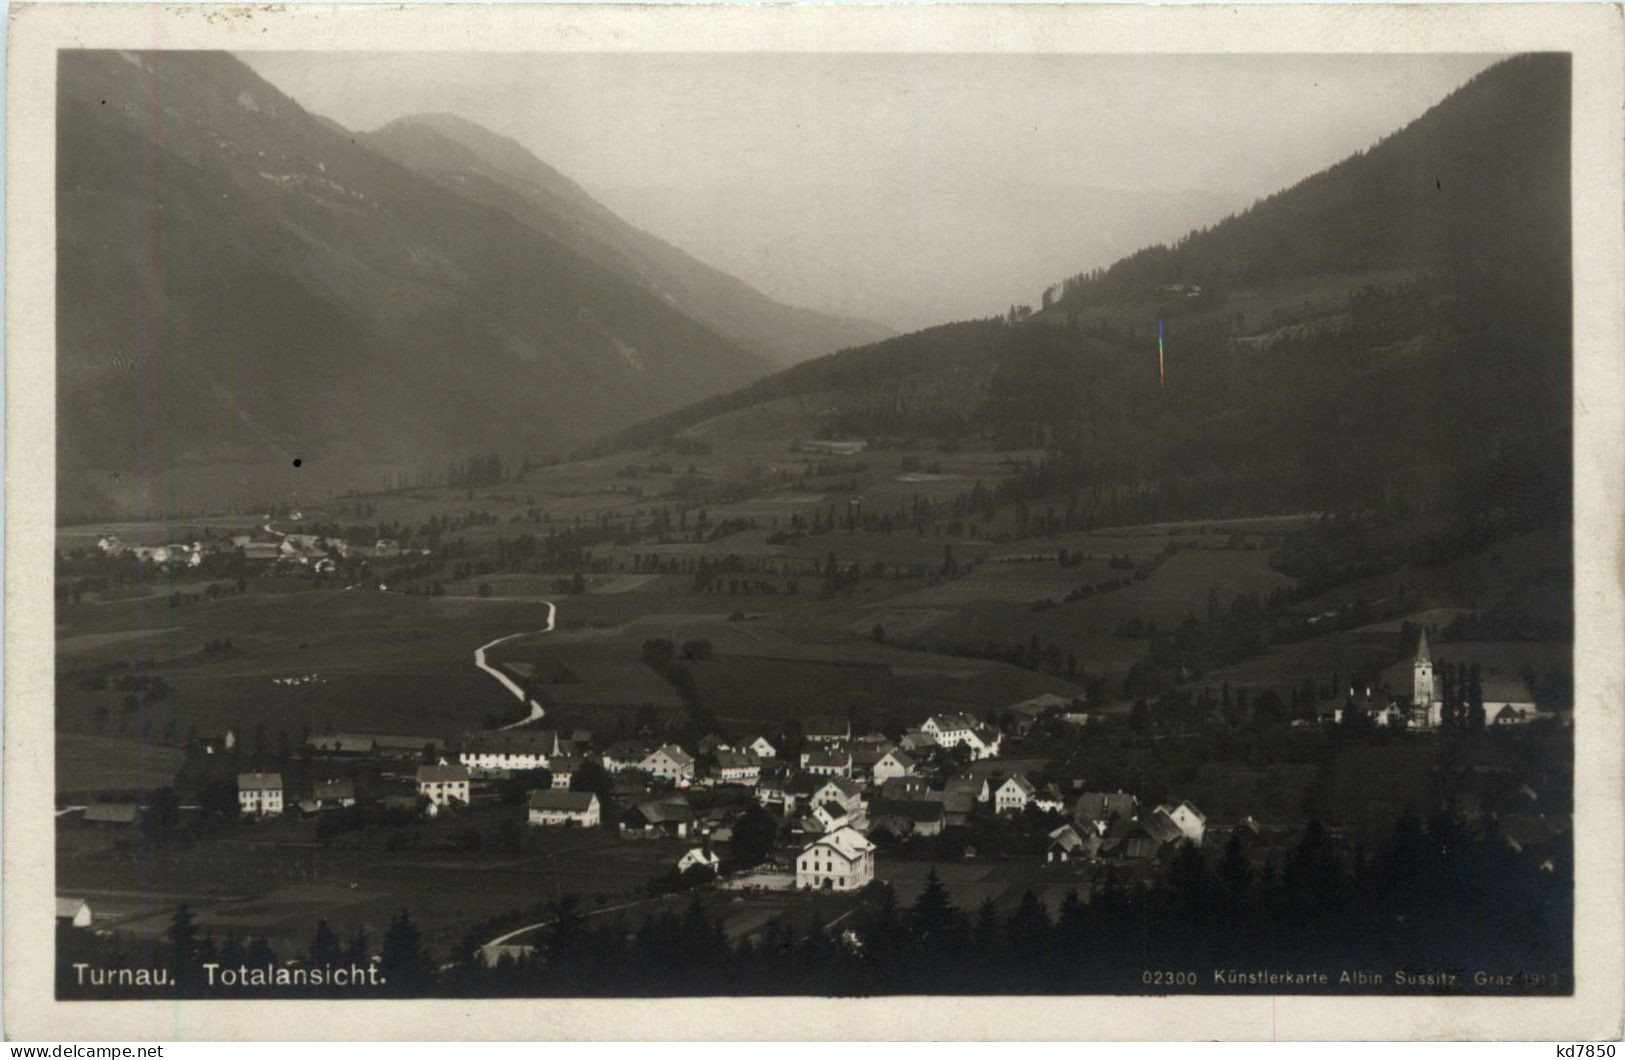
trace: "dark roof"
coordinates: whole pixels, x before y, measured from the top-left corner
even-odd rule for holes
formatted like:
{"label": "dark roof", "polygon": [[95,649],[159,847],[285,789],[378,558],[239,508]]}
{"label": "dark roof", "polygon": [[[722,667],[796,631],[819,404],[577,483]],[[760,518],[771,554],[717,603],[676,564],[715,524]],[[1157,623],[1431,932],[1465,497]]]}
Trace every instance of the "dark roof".
{"label": "dark roof", "polygon": [[86,822],[130,824],[136,822],[139,812],[139,805],[132,803],[100,803],[88,806],[83,815]]}
{"label": "dark roof", "polygon": [[539,789],[531,793],[529,801],[529,809],[574,812],[583,812],[589,810],[598,797],[594,794],[587,792],[574,792],[557,789]]}
{"label": "dark roof", "polygon": [[270,789],[281,790],[283,786],[283,780],[280,773],[240,773],[237,778],[238,790],[263,790]]}
{"label": "dark roof", "polygon": [[886,817],[897,817],[919,822],[941,821],[945,813],[944,804],[938,801],[889,799],[875,799],[869,804],[868,811],[870,818],[876,820]]}
{"label": "dark roof", "polygon": [[1159,809],[1144,816],[1140,819],[1140,826],[1146,834],[1162,842],[1172,842],[1183,838],[1183,834],[1176,823],[1172,821],[1167,814]]}
{"label": "dark roof", "polygon": [[557,734],[552,730],[529,730],[518,729],[467,733],[462,736],[460,749],[463,753],[480,754],[530,754],[548,757],[557,751]]}
{"label": "dark roof", "polygon": [[1114,815],[1121,817],[1132,817],[1137,811],[1137,801],[1132,794],[1120,792],[1111,793],[1103,792],[1085,792],[1079,796],[1074,806],[1074,815],[1094,820],[1105,820]]}
{"label": "dark roof", "polygon": [[355,795],[355,784],[351,781],[322,781],[315,784],[312,791],[313,798],[317,800],[332,799],[353,799]]}
{"label": "dark roof", "polygon": [[418,768],[416,776],[419,783],[430,782],[465,782],[469,780],[469,775],[467,767],[460,765],[423,765]]}
{"label": "dark roof", "polygon": [[806,768],[821,767],[845,767],[851,765],[852,757],[849,751],[843,750],[817,748],[807,753]]}
{"label": "dark roof", "polygon": [[850,720],[837,716],[810,716],[803,721],[803,735],[809,737],[830,737],[837,736],[844,737],[850,734]]}
{"label": "dark roof", "polygon": [[692,823],[694,816],[693,810],[686,800],[678,799],[660,799],[637,804],[632,810],[650,824],[673,822],[680,823]]}

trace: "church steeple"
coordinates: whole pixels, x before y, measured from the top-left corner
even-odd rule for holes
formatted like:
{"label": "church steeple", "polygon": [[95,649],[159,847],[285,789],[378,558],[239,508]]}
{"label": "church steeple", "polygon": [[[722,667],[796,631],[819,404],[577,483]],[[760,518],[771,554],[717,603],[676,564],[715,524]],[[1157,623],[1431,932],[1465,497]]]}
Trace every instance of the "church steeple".
{"label": "church steeple", "polygon": [[1412,703],[1418,705],[1430,703],[1434,700],[1434,671],[1427,643],[1426,627],[1419,630],[1418,644],[1413,660],[1413,678]]}

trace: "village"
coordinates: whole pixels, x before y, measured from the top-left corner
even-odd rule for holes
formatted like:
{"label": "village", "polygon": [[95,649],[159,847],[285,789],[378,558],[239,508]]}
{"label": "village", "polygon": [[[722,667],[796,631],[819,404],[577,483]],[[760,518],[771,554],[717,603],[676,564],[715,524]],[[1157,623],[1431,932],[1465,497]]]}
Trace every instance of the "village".
{"label": "village", "polygon": [[[1125,723],[1123,717],[1092,716],[1083,701],[1046,694],[985,713],[940,712],[894,735],[864,729],[843,715],[792,716],[778,731],[684,733],[643,728],[634,736],[546,726],[545,719],[455,736],[348,731],[312,735],[281,765],[246,753],[234,731],[199,738],[189,750],[202,775],[234,788],[239,834],[251,839],[260,821],[314,821],[319,844],[359,828],[410,828],[413,821],[496,823],[499,832],[603,834],[624,845],[656,840],[664,854],[641,889],[651,897],[704,890],[757,896],[804,893],[861,898],[902,871],[918,881],[921,864],[952,879],[957,866],[983,863],[991,873],[1088,896],[1108,887],[1155,885],[1182,853],[1241,858],[1261,866],[1284,856],[1297,830],[1260,808],[1264,821],[1232,801],[1218,814],[1175,792],[1154,800],[1125,786],[1101,788],[1068,773],[1059,750],[1090,734],[1106,740]],[[1349,734],[1411,729],[1428,741],[1441,732],[1550,725],[1562,720],[1536,711],[1526,695],[1490,695],[1465,671],[1436,680],[1426,632],[1419,629],[1411,650],[1367,687],[1325,688],[1312,716],[1294,722]],[[1567,830],[1566,816],[1540,804],[1540,795],[1512,769],[1479,775],[1480,791],[1451,798],[1452,810],[1493,821],[1508,847],[1552,861]],[[157,807],[135,802],[99,802],[65,809],[68,820],[99,829],[152,829]],[[114,925],[93,895],[62,893],[58,912],[65,925],[105,932]],[[479,952],[488,965],[534,955],[535,931],[506,930],[482,942]],[[449,833],[453,850],[479,848],[479,826]],[[230,772],[232,764],[252,760],[267,767]]]}

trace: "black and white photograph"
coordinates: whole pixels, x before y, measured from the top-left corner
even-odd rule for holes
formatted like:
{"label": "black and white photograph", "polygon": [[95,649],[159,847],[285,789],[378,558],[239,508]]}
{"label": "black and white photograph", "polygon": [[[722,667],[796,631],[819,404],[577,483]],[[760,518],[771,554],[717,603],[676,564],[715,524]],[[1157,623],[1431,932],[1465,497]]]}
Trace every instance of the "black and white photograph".
{"label": "black and white photograph", "polygon": [[1570,998],[1576,993],[1577,739],[1619,698],[1578,678],[1576,442],[1575,57],[1553,49],[1077,52],[607,49],[281,47],[244,36],[243,47],[63,47],[55,51],[48,389],[54,418],[50,590],[48,745],[33,759],[54,803],[39,857],[56,900],[48,992],[57,1002],[456,999],[1312,996]]}

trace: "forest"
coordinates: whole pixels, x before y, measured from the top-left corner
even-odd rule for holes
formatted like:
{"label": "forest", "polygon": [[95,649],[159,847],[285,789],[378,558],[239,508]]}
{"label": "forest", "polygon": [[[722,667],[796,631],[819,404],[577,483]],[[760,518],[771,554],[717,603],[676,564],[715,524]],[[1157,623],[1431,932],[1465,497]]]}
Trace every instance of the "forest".
{"label": "forest", "polygon": [[[1470,823],[1446,813],[1425,822],[1407,812],[1378,849],[1362,854],[1313,820],[1280,862],[1252,858],[1244,830],[1231,835],[1216,858],[1189,846],[1172,853],[1163,879],[1154,885],[1107,882],[1092,895],[1070,891],[1053,914],[1029,891],[1009,914],[987,902],[975,909],[958,909],[933,871],[915,902],[903,907],[885,883],[870,884],[856,912],[839,925],[774,921],[757,933],[730,941],[697,895],[688,908],[631,924],[617,918],[591,916],[579,897],[566,895],[552,907],[552,921],[530,958],[488,966],[473,953],[432,954],[403,910],[375,946],[364,934],[342,941],[323,922],[303,954],[277,954],[265,939],[206,936],[183,906],[163,939],[145,942],[64,929],[59,934],[59,997],[138,996],[75,986],[75,961],[170,968],[177,996],[216,997],[200,981],[203,964],[260,967],[289,959],[305,965],[369,962],[376,954],[384,993],[393,996],[595,996],[985,994],[1143,993],[1163,982],[1178,992],[1280,992],[1266,984],[1216,980],[1218,968],[1328,974],[1326,993],[1484,992],[1473,973],[1517,976],[1508,993],[1568,993],[1570,964],[1573,867],[1566,839],[1555,853],[1539,858],[1513,851],[1492,824]],[[1384,973],[1381,984],[1338,982],[1339,969]],[[1394,983],[1396,970],[1430,980],[1419,988]],[[317,988],[259,996],[322,996]],[[1430,954],[1426,968],[1409,963],[1417,952]]]}

